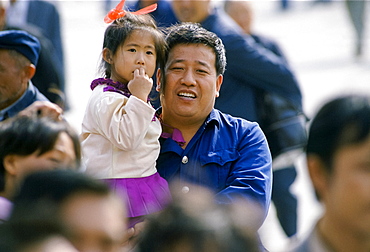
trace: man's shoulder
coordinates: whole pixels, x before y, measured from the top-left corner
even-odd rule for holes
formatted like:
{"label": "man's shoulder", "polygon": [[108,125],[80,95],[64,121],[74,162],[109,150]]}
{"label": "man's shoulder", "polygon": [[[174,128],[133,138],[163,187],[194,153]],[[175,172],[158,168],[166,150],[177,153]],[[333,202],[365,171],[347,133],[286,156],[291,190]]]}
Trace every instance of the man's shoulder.
{"label": "man's shoulder", "polygon": [[239,117],[237,117],[227,113],[225,113],[217,109],[213,109],[210,115],[210,120],[214,120],[215,121],[220,125],[235,127],[235,126],[239,126],[239,128],[251,128],[258,127],[258,123],[256,122],[250,121],[246,119]]}

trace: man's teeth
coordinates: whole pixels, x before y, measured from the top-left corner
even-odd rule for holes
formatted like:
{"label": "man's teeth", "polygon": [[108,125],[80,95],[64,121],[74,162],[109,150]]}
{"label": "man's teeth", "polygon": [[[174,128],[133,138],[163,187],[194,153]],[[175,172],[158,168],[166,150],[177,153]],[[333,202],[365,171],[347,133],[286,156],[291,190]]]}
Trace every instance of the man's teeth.
{"label": "man's teeth", "polygon": [[195,95],[191,93],[182,93],[184,92],[177,94],[180,96],[191,98],[195,98]]}

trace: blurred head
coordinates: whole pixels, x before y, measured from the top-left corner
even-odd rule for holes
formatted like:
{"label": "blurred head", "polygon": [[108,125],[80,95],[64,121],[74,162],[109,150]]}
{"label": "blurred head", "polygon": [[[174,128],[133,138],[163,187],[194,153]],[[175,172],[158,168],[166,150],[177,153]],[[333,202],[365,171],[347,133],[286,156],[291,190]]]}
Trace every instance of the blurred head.
{"label": "blurred head", "polygon": [[210,14],[212,11],[212,0],[173,0],[172,3],[172,7],[175,14],[178,20],[182,22],[189,22],[200,23],[204,21]]}
{"label": "blurred head", "polygon": [[244,1],[242,0],[238,1],[234,0],[226,0],[225,3],[224,8],[227,14],[243,29],[245,33],[250,34],[251,34],[251,26],[253,19],[253,13],[251,4],[248,0]]}
{"label": "blurred head", "polygon": [[355,234],[366,234],[369,240],[370,228],[370,121],[370,98],[365,96],[355,95],[350,95],[334,99],[325,104],[318,112],[311,123],[306,151],[307,157],[307,164],[312,182],[317,195],[325,207],[324,218],[328,220],[341,228]]}
{"label": "blurred head", "polygon": [[14,203],[13,214],[17,214],[20,211],[25,208],[35,207],[39,202],[47,202],[56,209],[57,215],[66,231],[66,236],[77,249],[81,252],[93,251],[110,252],[121,251],[124,241],[126,233],[126,212],[122,201],[114,194],[110,190],[107,185],[84,174],[69,170],[56,170],[52,171],[43,171],[31,174],[25,180],[19,192],[15,198]]}
{"label": "blurred head", "polygon": [[56,214],[56,207],[52,202],[42,199],[38,199],[38,201],[31,204],[27,204],[17,205],[11,216],[7,221],[0,225],[0,251],[15,252],[37,252],[41,251],[56,252],[77,252],[73,245],[66,238],[66,230]]}
{"label": "blurred head", "polygon": [[253,212],[246,213],[244,209],[254,209],[250,206],[244,205],[245,202],[237,201],[231,205],[219,205],[215,203],[213,194],[205,188],[192,186],[192,190],[187,193],[180,192],[174,194],[174,198],[171,204],[165,209],[159,213],[151,216],[148,220],[144,231],[142,235],[139,239],[138,248],[138,252],[203,252],[207,251],[222,252],[227,252],[231,251],[236,252],[259,252],[259,241],[257,235],[257,228],[253,222]]}
{"label": "blurred head", "polygon": [[75,169],[79,168],[81,155],[80,145],[78,135],[66,121],[54,121],[47,117],[43,117],[15,116],[0,123],[0,192],[5,192],[9,198],[15,189],[15,188],[26,175],[39,170],[63,169],[70,168]]}
{"label": "blurred head", "polygon": [[213,33],[208,31],[197,24],[189,23],[184,23],[170,27],[166,36],[167,48],[164,59],[158,71],[158,78],[157,89],[160,93],[161,104],[163,108],[162,115],[164,120],[171,112],[171,117],[175,115],[187,118],[198,119],[203,121],[213,108],[215,100],[219,93],[222,82],[226,64],[225,50],[221,40]]}
{"label": "blurred head", "polygon": [[147,75],[151,77],[154,73],[156,64],[163,56],[164,45],[163,34],[158,30],[154,20],[150,15],[133,15],[128,12],[125,16],[116,20],[110,25],[107,28],[104,35],[103,50],[101,68],[104,73],[105,78],[110,78],[120,76],[123,78],[122,82],[126,83],[133,78],[133,71],[139,67],[144,67]]}

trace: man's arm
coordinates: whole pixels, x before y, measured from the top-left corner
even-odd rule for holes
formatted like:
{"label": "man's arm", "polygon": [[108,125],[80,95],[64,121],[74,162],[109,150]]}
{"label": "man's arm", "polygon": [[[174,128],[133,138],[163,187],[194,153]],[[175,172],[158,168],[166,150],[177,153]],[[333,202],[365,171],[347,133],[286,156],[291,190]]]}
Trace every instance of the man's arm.
{"label": "man's arm", "polygon": [[227,187],[216,195],[216,197],[220,203],[228,203],[240,198],[246,199],[252,203],[257,203],[258,206],[262,214],[260,214],[261,219],[259,224],[261,225],[267,215],[271,199],[272,178],[271,157],[267,142],[262,131],[258,125],[255,123],[251,130],[246,131],[241,138],[237,147],[239,154],[239,158],[236,159],[231,166],[228,179],[226,180]]}

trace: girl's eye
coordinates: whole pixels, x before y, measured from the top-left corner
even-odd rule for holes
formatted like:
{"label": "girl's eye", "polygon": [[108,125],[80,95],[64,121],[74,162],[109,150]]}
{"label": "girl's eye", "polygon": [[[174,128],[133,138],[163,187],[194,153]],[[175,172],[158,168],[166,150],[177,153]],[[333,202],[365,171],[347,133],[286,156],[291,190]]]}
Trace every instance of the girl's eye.
{"label": "girl's eye", "polygon": [[136,49],[132,48],[133,49],[128,49],[129,52],[136,52]]}
{"label": "girl's eye", "polygon": [[147,51],[148,56],[149,55],[153,55],[154,53],[151,51]]}

